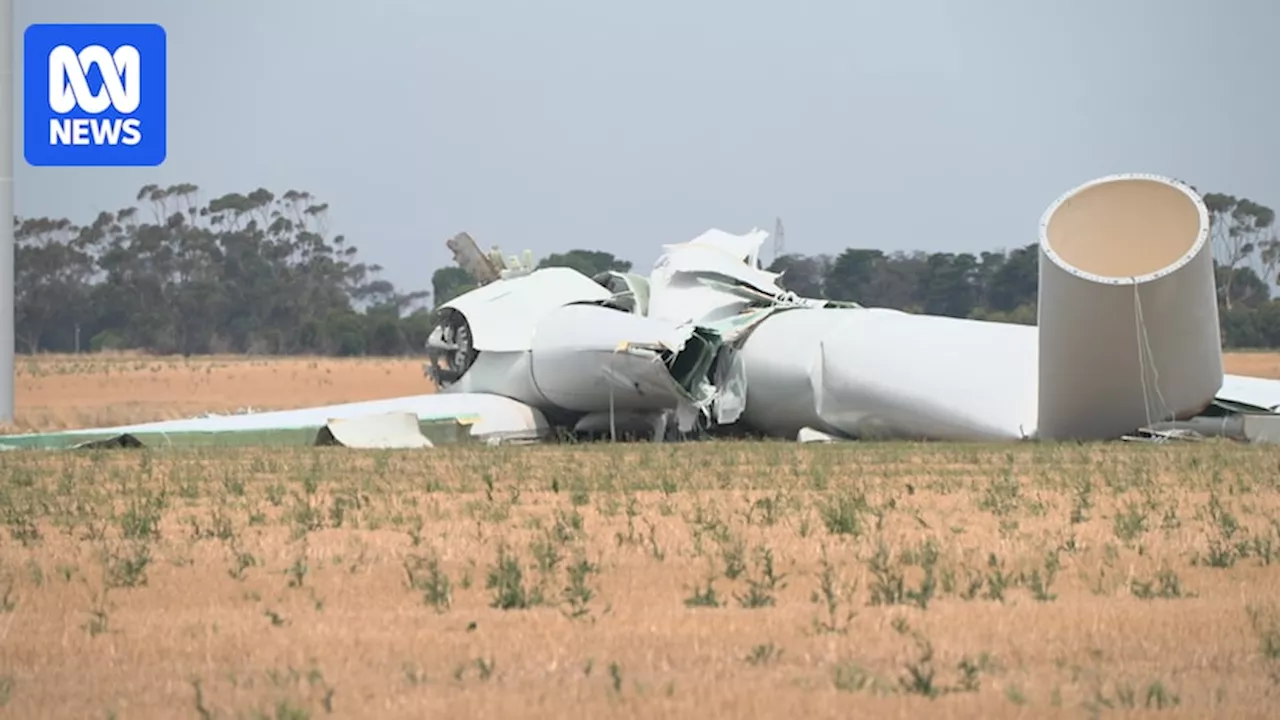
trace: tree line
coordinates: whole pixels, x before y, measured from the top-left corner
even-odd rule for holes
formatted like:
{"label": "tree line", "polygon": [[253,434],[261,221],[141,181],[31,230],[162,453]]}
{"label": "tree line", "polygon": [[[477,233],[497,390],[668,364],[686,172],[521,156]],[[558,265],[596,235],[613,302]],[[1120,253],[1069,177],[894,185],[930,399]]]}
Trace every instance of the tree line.
{"label": "tree line", "polygon": [[[143,186],[134,206],[100,214],[85,226],[53,218],[15,218],[15,333],[18,352],[85,352],[129,348],[161,354],[247,353],[251,354],[398,355],[420,352],[434,324],[434,308],[477,285],[461,267],[444,267],[433,272],[430,289],[403,291],[381,276],[382,267],[361,261],[357,246],[341,235],[329,232],[328,205],[304,191],[228,193],[203,202],[197,185],[181,184],[169,187]],[[801,295],[945,316],[1035,324],[1038,252],[1033,243],[1010,250],[973,253],[890,252],[857,247],[827,255],[786,254],[773,259],[768,270],[783,273],[782,285]],[[1224,343],[1231,348],[1280,348],[1280,301],[1272,300],[1272,286],[1280,274],[1280,243],[1275,235],[1273,210],[1247,199],[1213,193],[1203,195],[1211,215]],[[590,276],[606,270],[630,272],[633,264],[603,250],[575,249],[541,258],[538,267],[572,267]]]}

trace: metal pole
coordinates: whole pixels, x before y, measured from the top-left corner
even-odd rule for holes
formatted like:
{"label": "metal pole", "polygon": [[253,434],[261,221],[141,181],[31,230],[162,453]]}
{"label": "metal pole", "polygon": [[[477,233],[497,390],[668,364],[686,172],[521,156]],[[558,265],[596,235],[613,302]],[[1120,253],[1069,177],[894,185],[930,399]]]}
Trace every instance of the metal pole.
{"label": "metal pole", "polygon": [[14,255],[13,142],[15,109],[13,75],[13,58],[16,48],[13,0],[0,0],[0,423],[13,423],[15,416],[15,379],[14,375],[15,323],[14,289],[15,281]]}

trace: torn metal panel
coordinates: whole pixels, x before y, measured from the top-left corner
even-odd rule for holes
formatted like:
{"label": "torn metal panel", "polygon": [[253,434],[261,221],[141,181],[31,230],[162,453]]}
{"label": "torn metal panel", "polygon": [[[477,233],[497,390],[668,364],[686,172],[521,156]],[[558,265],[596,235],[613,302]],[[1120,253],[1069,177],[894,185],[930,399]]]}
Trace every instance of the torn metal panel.
{"label": "torn metal panel", "polygon": [[1171,442],[1197,442],[1205,440],[1205,436],[1191,429],[1180,428],[1166,429],[1142,428],[1134,432],[1121,436],[1120,440],[1126,442],[1135,442],[1157,444],[1163,444]]}
{"label": "torn metal panel", "polygon": [[737,235],[714,228],[707,231],[685,244],[695,246],[713,248],[726,254],[736,262],[750,268],[760,268],[759,254],[763,244],[770,236],[769,232],[756,228],[743,235]]}
{"label": "torn metal panel", "polygon": [[771,306],[757,309],[749,309],[735,315],[712,321],[708,321],[700,324],[716,331],[726,343],[738,344],[756,327],[769,316],[785,308]]}
{"label": "torn metal panel", "polygon": [[644,411],[682,408],[701,410],[713,400],[715,391],[709,376],[721,339],[712,331],[690,325],[672,325],[594,305],[578,304],[565,306],[548,314],[536,330],[531,354],[533,383],[547,403],[562,409],[586,413],[615,409]]}
{"label": "torn metal panel", "polygon": [[317,435],[315,445],[336,445],[350,448],[373,449],[396,449],[429,448],[435,446],[420,430],[418,417],[414,413],[393,412],[330,420]]}
{"label": "torn metal panel", "polygon": [[747,385],[746,362],[736,349],[726,344],[721,346],[715,360],[711,381],[715,388],[715,393],[711,406],[711,417],[715,425],[729,425],[737,422],[745,411],[747,399]]}
{"label": "torn metal panel", "polygon": [[1275,412],[1280,407],[1280,380],[1253,377],[1229,374],[1225,374],[1221,386],[1216,395],[1218,399],[1247,404]]}
{"label": "torn metal panel", "polygon": [[[601,272],[593,281],[568,268],[547,268],[522,277],[503,278],[453,300],[441,307],[439,320],[426,345],[431,362],[424,368],[437,386],[450,392],[492,392],[536,404],[543,400],[561,409],[576,410],[578,404],[560,405],[546,391],[525,378],[525,365],[537,361],[516,355],[531,348],[544,322],[553,334],[561,322],[552,318],[566,305],[596,304],[604,327],[616,322],[616,308],[673,328],[696,323],[723,332],[720,342],[737,342],[777,307],[823,307],[829,303],[798,298],[776,285],[777,275],[757,268],[759,245],[768,234],[758,230],[742,237],[714,229],[687,243],[669,246],[648,279],[628,273]],[[703,394],[714,392],[712,388],[686,388],[700,411],[705,405]],[[719,415],[726,418],[740,414],[727,398]],[[567,349],[544,346],[538,356],[565,355]],[[618,384],[635,385],[636,381],[627,370]],[[644,340],[630,346],[629,355],[637,354]],[[613,365],[634,360],[612,358]],[[653,335],[653,325],[638,337]],[[617,336],[615,340],[631,342],[629,338]],[[565,386],[553,392],[566,393]],[[693,330],[695,336],[708,333]]]}
{"label": "torn metal panel", "polygon": [[593,280],[610,291],[611,295],[609,303],[614,306],[642,316],[647,316],[649,301],[649,281],[647,277],[637,274],[612,271],[607,271],[594,276]]}
{"label": "torn metal panel", "polygon": [[665,246],[650,275],[649,317],[675,323],[694,322],[703,324],[729,317],[762,302],[782,302],[791,295],[777,284],[778,274],[765,271],[757,267],[756,259],[760,245],[769,233],[757,229],[743,236],[737,236],[718,230],[710,230],[692,241]]}

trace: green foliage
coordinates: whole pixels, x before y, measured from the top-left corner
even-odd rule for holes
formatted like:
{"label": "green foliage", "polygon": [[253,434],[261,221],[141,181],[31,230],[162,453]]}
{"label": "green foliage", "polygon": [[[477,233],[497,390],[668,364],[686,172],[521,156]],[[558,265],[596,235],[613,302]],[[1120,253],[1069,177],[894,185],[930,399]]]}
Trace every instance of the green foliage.
{"label": "green foliage", "polygon": [[538,268],[555,267],[564,267],[573,269],[589,277],[593,277],[599,273],[608,271],[627,272],[631,270],[632,266],[630,262],[616,258],[613,254],[602,251],[576,249],[563,253],[554,253],[545,258],[538,264]]}
{"label": "green foliage", "polygon": [[[172,187],[144,186],[137,195],[138,206],[101,214],[85,227],[65,219],[15,218],[16,262],[16,333],[19,352],[134,349],[165,353],[198,354],[216,352],[280,354],[395,355],[421,350],[435,322],[424,302],[429,295],[435,307],[476,287],[476,280],[459,267],[441,267],[432,274],[430,291],[402,292],[378,276],[382,268],[357,260],[357,248],[341,235],[329,234],[327,205],[303,191],[230,193],[201,204],[199,187],[183,183]],[[774,259],[768,270],[782,273],[782,285],[801,295],[937,315],[1035,325],[1039,251],[1034,243],[1005,252],[959,253],[891,252],[851,247],[833,256],[789,254]],[[1280,348],[1280,301],[1272,301],[1271,285],[1280,277],[1280,248],[1272,209],[1245,198],[1210,192],[1203,196],[1210,215],[1224,345],[1237,348]],[[575,249],[546,256],[537,267],[570,267],[592,277],[604,271],[632,271],[632,263],[601,250]]]}
{"label": "green foliage", "polygon": [[476,282],[466,270],[456,266],[448,266],[437,269],[432,275],[432,291],[436,307],[472,290],[477,286]]}
{"label": "green foliage", "polygon": [[357,247],[328,231],[327,205],[305,192],[290,190],[279,196],[265,189],[224,195],[201,204],[197,186],[182,183],[169,188],[147,185],[137,193],[138,206],[99,214],[90,224],[80,227],[65,219],[15,218],[16,266],[16,332],[19,349],[31,352],[138,348],[163,353],[201,354],[215,352],[348,355],[400,354],[422,346],[433,324],[427,311],[418,307],[428,292],[399,292],[391,283],[378,277],[382,267],[357,261]]}
{"label": "green foliage", "polygon": [[[1005,252],[959,253],[892,252],[863,248],[849,248],[835,256],[790,254],[775,258],[768,270],[783,273],[780,283],[797,294],[936,315],[1032,325],[1037,322],[1038,246],[1034,243]],[[1241,197],[1210,193],[1203,196],[1210,215],[1210,238],[1215,258],[1223,345],[1234,348],[1280,348],[1280,301],[1272,300],[1272,285],[1280,281],[1280,240],[1275,233],[1275,214],[1271,208]]]}
{"label": "green foliage", "polygon": [[1007,252],[960,253],[886,252],[872,249],[850,248],[834,257],[790,254],[775,259],[768,270],[783,273],[781,284],[798,294],[936,315],[1035,325],[1038,278],[1038,249],[1033,244]]}

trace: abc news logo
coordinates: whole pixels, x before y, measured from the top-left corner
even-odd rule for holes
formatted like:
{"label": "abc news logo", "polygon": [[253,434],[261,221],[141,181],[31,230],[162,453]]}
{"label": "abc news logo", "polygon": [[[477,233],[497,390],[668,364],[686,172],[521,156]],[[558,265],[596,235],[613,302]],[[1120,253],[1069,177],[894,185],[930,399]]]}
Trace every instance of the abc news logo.
{"label": "abc news logo", "polygon": [[[123,116],[137,111],[141,101],[141,59],[138,49],[131,45],[122,45],[113,53],[100,45],[88,45],[78,53],[68,45],[59,45],[49,52],[49,107],[55,113],[63,116],[77,109],[94,116],[112,108]],[[50,118],[49,135],[51,145],[137,145],[142,139],[141,121],[136,118],[104,118],[96,117],[58,118]],[[96,66],[102,77],[102,87],[95,93],[90,90],[87,73]]]}
{"label": "abc news logo", "polygon": [[167,154],[166,103],[167,99],[166,32],[159,24],[32,24],[24,33],[23,69],[24,157],[35,166],[156,166],[162,164]]}

